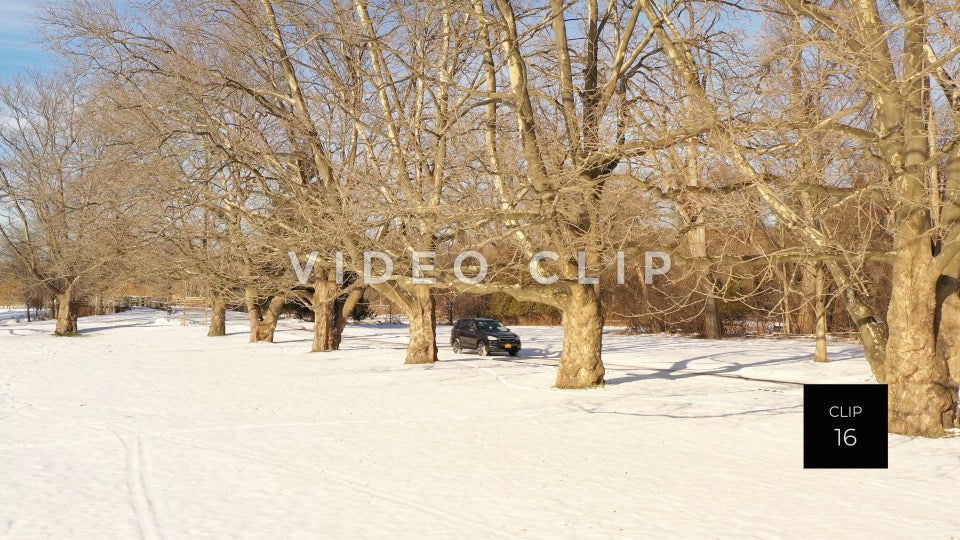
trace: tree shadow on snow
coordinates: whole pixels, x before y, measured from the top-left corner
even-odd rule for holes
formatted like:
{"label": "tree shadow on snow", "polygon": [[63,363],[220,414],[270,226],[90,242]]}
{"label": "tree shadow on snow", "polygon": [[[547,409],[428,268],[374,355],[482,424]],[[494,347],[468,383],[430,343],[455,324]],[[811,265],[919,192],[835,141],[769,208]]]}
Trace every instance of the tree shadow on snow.
{"label": "tree shadow on snow", "polygon": [[[790,381],[745,375],[736,373],[745,369],[797,363],[813,363],[814,354],[810,353],[761,359],[754,361],[742,362],[728,361],[720,365],[714,365],[698,369],[691,366],[697,361],[710,360],[718,363],[725,362],[724,357],[742,357],[758,353],[754,350],[717,352],[681,359],[666,367],[660,367],[636,365],[624,365],[611,362],[604,362],[606,369],[625,373],[625,375],[607,378],[605,382],[609,385],[618,385],[647,380],[677,380],[701,377],[718,377],[738,379],[748,381],[789,385],[802,385],[802,382]],[[500,356],[481,357],[468,354],[444,362],[460,362],[493,361],[506,363],[536,365],[546,367],[556,367],[561,352],[535,348],[523,349],[518,357]],[[862,359],[862,354],[856,350],[837,352],[831,356],[831,362]],[[604,345],[605,354],[611,351]]]}
{"label": "tree shadow on snow", "polygon": [[[732,378],[761,382],[768,382],[795,385],[803,385],[798,382],[752,377],[736,374],[738,371],[749,368],[794,363],[813,362],[814,354],[812,353],[740,363],[734,362],[729,364],[696,371],[687,371],[692,363],[699,360],[716,360],[723,356],[742,355],[746,351],[728,351],[721,353],[703,355],[679,360],[668,367],[662,368],[635,366],[619,366],[615,364],[604,364],[609,368],[619,370],[640,370],[646,373],[629,373],[624,376],[607,379],[606,384],[614,385],[646,380],[675,380],[705,376],[712,376]],[[832,356],[832,361],[837,361],[858,358],[862,356],[854,352]]]}
{"label": "tree shadow on snow", "polygon": [[[608,410],[600,410],[583,405],[580,405],[576,407],[583,412],[591,414],[600,414],[643,417],[670,418],[671,419],[694,419],[717,418],[758,415],[756,414],[771,415],[778,415],[794,413],[799,409],[802,409],[802,405],[792,405],[780,407],[773,407],[758,409],[753,409],[742,411],[710,414],[700,413],[681,414],[675,413],[658,412],[646,413]],[[695,403],[690,403],[689,405],[695,405]]]}
{"label": "tree shadow on snow", "polygon": [[562,351],[549,348],[530,347],[528,348],[523,348],[519,354],[519,358],[523,357],[544,359],[553,358],[559,359]]}
{"label": "tree shadow on snow", "polygon": [[145,321],[126,324],[111,324],[89,327],[80,326],[77,333],[80,334],[86,334],[108,330],[133,327],[142,327],[155,326],[152,320],[150,321]]}
{"label": "tree shadow on snow", "polygon": [[16,328],[2,328],[2,331],[12,336],[24,336],[40,334],[49,335],[47,334],[52,334],[52,329],[41,329],[25,328],[20,327]]}

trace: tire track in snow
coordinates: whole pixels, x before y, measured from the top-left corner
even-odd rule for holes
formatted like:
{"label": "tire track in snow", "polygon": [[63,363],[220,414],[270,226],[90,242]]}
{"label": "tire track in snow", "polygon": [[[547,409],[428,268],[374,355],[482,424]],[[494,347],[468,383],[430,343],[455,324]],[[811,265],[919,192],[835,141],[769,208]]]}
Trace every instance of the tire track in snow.
{"label": "tire track in snow", "polygon": [[127,437],[117,435],[126,450],[126,464],[127,482],[130,504],[135,514],[140,537],[146,540],[163,539],[159,525],[153,501],[149,494],[146,470],[146,455],[140,435]]}
{"label": "tire track in snow", "polygon": [[[322,421],[313,421],[217,426],[190,428],[142,433],[140,437],[168,437],[185,434],[199,434],[211,432],[270,429],[296,427],[320,427],[355,424],[370,424],[379,425],[413,423],[430,423],[433,419],[417,417],[415,418],[369,419]],[[80,443],[94,443],[111,440],[110,436],[81,439],[72,439],[53,443],[35,444],[17,444],[5,446],[0,446],[0,452],[8,451],[12,452],[36,448],[51,448],[67,446],[75,446]],[[501,419],[526,419],[552,415],[552,413],[504,415],[503,414],[450,416],[445,420],[467,422],[490,418]]]}

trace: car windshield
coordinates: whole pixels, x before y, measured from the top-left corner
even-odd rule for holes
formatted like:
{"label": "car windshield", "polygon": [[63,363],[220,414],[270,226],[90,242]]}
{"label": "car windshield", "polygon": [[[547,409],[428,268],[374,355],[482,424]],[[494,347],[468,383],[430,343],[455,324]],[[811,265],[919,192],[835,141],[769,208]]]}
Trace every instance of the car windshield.
{"label": "car windshield", "polygon": [[500,323],[496,321],[478,321],[478,325],[480,330],[490,332],[505,332],[509,330],[506,327]]}

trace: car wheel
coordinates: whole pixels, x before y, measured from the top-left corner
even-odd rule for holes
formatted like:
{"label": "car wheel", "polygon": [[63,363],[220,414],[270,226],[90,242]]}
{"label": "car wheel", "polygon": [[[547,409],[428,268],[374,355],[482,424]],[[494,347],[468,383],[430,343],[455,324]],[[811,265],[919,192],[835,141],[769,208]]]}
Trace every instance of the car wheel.
{"label": "car wheel", "polygon": [[513,357],[517,356],[519,352],[519,350],[513,349],[515,350],[510,350],[509,353],[510,356]]}
{"label": "car wheel", "polygon": [[452,346],[453,348],[453,352],[457,354],[461,353],[462,352],[462,348],[459,339],[455,340]]}
{"label": "car wheel", "polygon": [[486,344],[481,342],[478,346],[477,351],[479,356],[483,357],[488,356],[489,352]]}

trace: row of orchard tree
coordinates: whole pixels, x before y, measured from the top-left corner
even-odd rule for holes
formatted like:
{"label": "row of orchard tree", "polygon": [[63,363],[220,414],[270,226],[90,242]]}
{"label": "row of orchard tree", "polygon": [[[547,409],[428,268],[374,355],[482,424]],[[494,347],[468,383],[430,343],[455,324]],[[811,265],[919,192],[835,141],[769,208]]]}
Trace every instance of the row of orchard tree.
{"label": "row of orchard tree", "polygon": [[[826,290],[835,295],[858,330],[875,378],[889,385],[891,431],[935,436],[956,425],[960,353],[960,152],[959,13],[952,0],[752,1],[575,0],[167,0],[89,1],[48,4],[40,16],[45,37],[75,70],[21,77],[2,86],[1,165],[3,251],[19,272],[58,297],[58,333],[76,331],[69,309],[78,288],[98,280],[202,280],[218,308],[242,298],[251,316],[251,339],[270,341],[282,303],[294,297],[315,312],[315,352],[336,349],[347,312],[362,294],[362,282],[337,279],[333,253],[341,251],[346,276],[360,275],[366,249],[392,254],[397,277],[370,287],[402,309],[411,323],[406,363],[435,362],[436,287],[480,294],[498,293],[559,311],[565,335],[556,386],[581,389],[604,382],[601,346],[605,295],[616,282],[579,283],[578,256],[588,275],[611,275],[622,251],[632,275],[648,249],[670,253],[675,263],[663,310],[697,304],[706,336],[719,334],[718,302],[753,298],[781,279],[781,299],[822,318]],[[464,249],[487,254],[491,269],[480,284],[455,280],[449,262]],[[308,286],[298,286],[287,254],[321,253]],[[421,252],[435,253],[434,285],[411,280],[410,261]],[[531,254],[546,250],[560,256],[538,262],[533,271],[561,278],[542,286],[527,272]]]}

